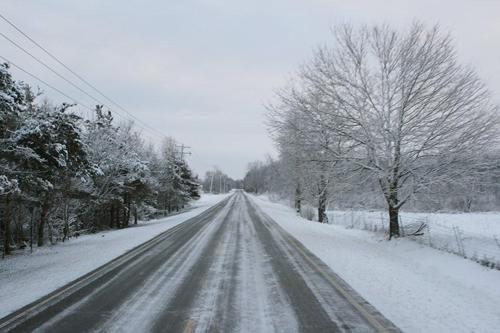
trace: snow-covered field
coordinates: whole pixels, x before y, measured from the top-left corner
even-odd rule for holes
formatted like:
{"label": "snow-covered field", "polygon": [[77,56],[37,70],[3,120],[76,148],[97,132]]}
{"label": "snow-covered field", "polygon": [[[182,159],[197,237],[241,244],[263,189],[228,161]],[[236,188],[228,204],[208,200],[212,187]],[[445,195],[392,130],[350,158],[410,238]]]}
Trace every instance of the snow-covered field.
{"label": "snow-covered field", "polygon": [[[428,227],[422,230],[423,235],[412,239],[426,245],[460,255],[479,262],[500,268],[500,213],[421,213],[401,212],[400,217],[402,226],[406,232],[410,232],[423,223]],[[387,212],[377,211],[328,211],[329,223],[345,226],[350,228],[374,231],[386,231],[388,224]]]}
{"label": "snow-covered field", "polygon": [[[489,269],[455,255],[434,249],[422,244],[405,239],[386,241],[382,234],[361,230],[351,229],[338,225],[328,225],[310,222],[297,216],[293,209],[271,201],[264,196],[254,197],[257,204],[269,215],[329,266],[358,292],[405,332],[498,332],[500,325],[500,271]],[[466,229],[467,219],[458,218],[456,223]],[[472,227],[474,232],[479,232],[484,227]],[[494,224],[494,216],[489,223]],[[483,232],[488,233],[486,225]],[[448,220],[456,215],[452,214]]]}
{"label": "snow-covered field", "polygon": [[198,214],[224,199],[227,195],[215,195],[208,194],[202,195],[201,199],[193,203],[191,209],[187,212],[161,219],[145,222],[140,222],[137,226],[125,229],[99,233],[92,235],[84,235],[56,245],[36,249],[33,254],[19,255],[12,256],[0,261],[0,318],[25,305],[45,295],[100,266],[142,243]]}

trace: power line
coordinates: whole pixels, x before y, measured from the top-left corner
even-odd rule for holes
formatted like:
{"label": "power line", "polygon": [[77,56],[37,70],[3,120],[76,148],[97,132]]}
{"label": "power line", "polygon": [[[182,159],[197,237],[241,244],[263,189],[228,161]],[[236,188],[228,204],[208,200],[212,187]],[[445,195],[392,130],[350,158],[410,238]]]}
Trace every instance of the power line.
{"label": "power line", "polygon": [[21,46],[5,35],[1,32],[0,31],[0,36],[4,37],[5,39],[21,50],[28,55],[47,69],[69,84],[83,93],[95,101],[100,104],[102,104],[100,100],[97,99],[63,76],[48,65]]}
{"label": "power line", "polygon": [[91,111],[95,111],[92,108],[80,102],[74,98],[65,93],[59,89],[50,84],[39,77],[33,74],[21,67],[17,65],[8,59],[0,55],[0,57],[2,60],[15,67],[19,70],[31,77],[37,80],[48,87],[59,93],[70,100],[77,104],[82,106]]}
{"label": "power line", "polygon": [[[65,64],[57,57],[23,31],[11,21],[1,14],[0,13],[0,18],[4,20],[8,24],[30,41],[39,48],[46,54],[55,61],[62,66],[68,71],[81,81],[91,88],[100,95],[117,107],[126,113],[130,116],[135,118],[135,116],[128,111],[123,107],[115,101],[106,95],[96,87]],[[163,136],[164,134],[151,127],[149,128],[157,132]],[[149,127],[146,123],[145,125]],[[136,120],[140,121],[139,119]]]}
{"label": "power line", "polygon": [[184,155],[191,155],[192,153],[188,151],[184,151],[191,148],[190,146],[187,146],[183,144],[177,144],[176,143],[175,148],[180,148],[180,151],[177,152],[181,154],[180,155],[181,160],[184,160]]}
{"label": "power line", "polygon": [[[76,77],[103,97],[145,127],[155,132],[155,135],[160,135],[160,137],[164,137],[165,135],[147,124],[135,116],[103,93],[93,85],[78,74],[60,60],[58,58],[37,42],[4,16],[0,13],[0,18],[2,19],[34,44],[50,57],[62,66]],[[0,35],[27,54],[39,63],[56,75],[86,95],[99,103],[109,107],[93,96],[66,78],[18,44],[4,34],[0,32]]]}
{"label": "power line", "polygon": [[[83,103],[82,103],[73,97],[67,94],[61,90],[44,80],[20,66],[14,63],[10,60],[4,56],[0,55],[0,59],[12,66],[16,68],[27,75],[42,83],[44,85],[57,92],[70,100],[74,103],[78,105],[83,107],[93,113],[95,112],[95,109]],[[124,120],[125,118],[119,114],[117,115],[121,116]]]}
{"label": "power line", "polygon": [[[0,36],[4,37],[5,39],[21,50],[28,55],[47,69],[72,86],[86,95],[95,101],[99,104],[102,104],[109,108],[108,106],[103,103],[102,102],[102,101],[89,94],[89,93],[78,86],[71,81],[66,78],[61,74],[56,71],[44,62],[35,56],[24,48],[8,37],[4,34],[0,32]],[[124,119],[126,119],[127,118],[117,112],[115,112],[116,114],[120,116]]]}

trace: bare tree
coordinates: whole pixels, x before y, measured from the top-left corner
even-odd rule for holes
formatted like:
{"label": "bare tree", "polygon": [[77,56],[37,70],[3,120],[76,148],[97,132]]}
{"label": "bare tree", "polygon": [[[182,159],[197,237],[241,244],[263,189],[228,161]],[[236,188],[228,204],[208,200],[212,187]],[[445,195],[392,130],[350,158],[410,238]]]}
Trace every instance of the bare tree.
{"label": "bare tree", "polygon": [[441,33],[437,26],[430,29],[415,23],[407,33],[400,33],[386,26],[367,27],[357,30],[345,25],[335,31],[335,47],[320,47],[315,53],[313,60],[301,72],[302,85],[306,91],[314,91],[314,97],[320,96],[322,104],[329,107],[310,108],[311,118],[321,119],[336,136],[342,136],[349,149],[348,159],[352,166],[364,169],[377,179],[388,207],[390,222],[390,237],[399,235],[398,211],[413,195],[435,183],[452,181],[455,175],[469,173],[473,170],[484,170],[484,159],[479,158],[482,150],[493,147],[498,135],[498,115],[496,106],[491,102],[490,94],[473,69],[458,64],[451,38]]}
{"label": "bare tree", "polygon": [[269,126],[280,151],[281,157],[287,165],[287,174],[292,179],[291,183],[295,186],[295,208],[300,213],[302,199],[308,194],[317,203],[318,211],[318,222],[327,223],[326,209],[329,197],[329,190],[333,187],[338,163],[342,161],[344,150],[344,137],[331,130],[332,124],[322,116],[326,113],[328,105],[324,104],[315,91],[308,91],[291,88],[282,91],[278,94],[279,98],[279,104],[269,106]]}
{"label": "bare tree", "polygon": [[204,191],[210,193],[226,193],[233,189],[237,187],[236,185],[236,181],[220,170],[217,166],[213,166],[214,169],[206,171],[204,179],[202,182],[202,186]]}

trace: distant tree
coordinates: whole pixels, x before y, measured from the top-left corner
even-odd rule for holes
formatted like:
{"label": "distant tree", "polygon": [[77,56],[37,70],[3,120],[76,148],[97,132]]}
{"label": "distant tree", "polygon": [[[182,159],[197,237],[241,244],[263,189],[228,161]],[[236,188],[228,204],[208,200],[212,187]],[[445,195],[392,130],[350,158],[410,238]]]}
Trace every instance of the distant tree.
{"label": "distant tree", "polygon": [[200,183],[198,177],[194,174],[185,161],[181,160],[179,164],[179,170],[183,185],[184,185],[184,201],[186,202],[192,199],[200,199]]}
{"label": "distant tree", "polygon": [[226,193],[235,188],[237,188],[236,181],[223,172],[218,167],[214,167],[214,169],[207,171],[204,178],[202,182],[202,187],[205,192],[212,193]]}
{"label": "distant tree", "polygon": [[302,91],[292,88],[279,93],[279,103],[269,107],[269,125],[281,156],[287,166],[286,171],[294,186],[295,208],[300,213],[302,200],[308,196],[318,205],[318,221],[327,223],[326,209],[330,196],[329,191],[333,189],[338,164],[345,158],[344,137],[331,131],[332,124],[323,115],[327,110],[328,106],[323,103],[317,91]]}

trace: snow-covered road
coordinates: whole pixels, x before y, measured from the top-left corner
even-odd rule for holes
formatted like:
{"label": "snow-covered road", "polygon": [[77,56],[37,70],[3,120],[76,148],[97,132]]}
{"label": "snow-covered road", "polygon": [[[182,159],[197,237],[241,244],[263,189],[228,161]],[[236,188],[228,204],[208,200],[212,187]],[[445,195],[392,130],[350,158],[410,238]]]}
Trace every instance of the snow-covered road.
{"label": "snow-covered road", "polygon": [[173,228],[99,272],[39,306],[23,312],[5,328],[19,333],[36,330],[43,332],[94,331],[117,332],[374,332],[398,332],[392,324],[353,291],[326,266],[266,215],[243,192],[239,192],[192,219]]}

